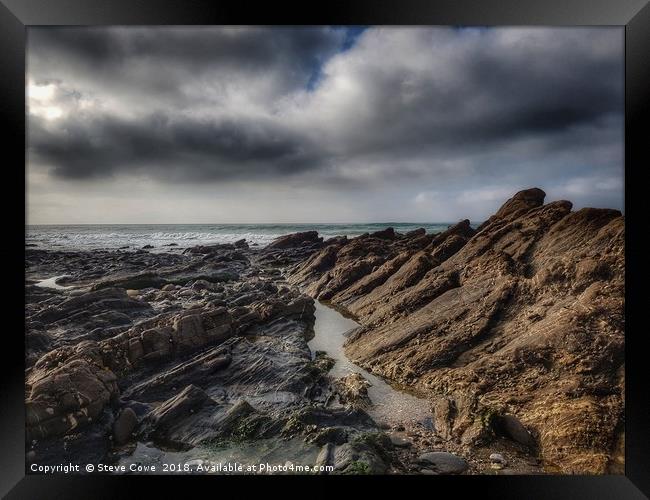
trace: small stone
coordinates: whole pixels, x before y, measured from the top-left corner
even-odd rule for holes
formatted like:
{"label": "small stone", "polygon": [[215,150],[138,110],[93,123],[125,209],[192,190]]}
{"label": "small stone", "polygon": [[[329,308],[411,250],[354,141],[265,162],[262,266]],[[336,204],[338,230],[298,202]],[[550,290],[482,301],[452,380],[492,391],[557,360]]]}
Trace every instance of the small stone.
{"label": "small stone", "polygon": [[126,294],[130,297],[135,297],[139,295],[139,290],[132,289],[128,289],[127,291],[126,289]]}
{"label": "small stone", "polygon": [[496,453],[492,453],[489,457],[490,461],[496,463],[504,465],[507,463],[505,459],[502,454]]}
{"label": "small stone", "polygon": [[390,435],[390,440],[393,445],[394,446],[400,448],[407,448],[411,446],[412,446],[412,442],[400,436],[393,434]]}

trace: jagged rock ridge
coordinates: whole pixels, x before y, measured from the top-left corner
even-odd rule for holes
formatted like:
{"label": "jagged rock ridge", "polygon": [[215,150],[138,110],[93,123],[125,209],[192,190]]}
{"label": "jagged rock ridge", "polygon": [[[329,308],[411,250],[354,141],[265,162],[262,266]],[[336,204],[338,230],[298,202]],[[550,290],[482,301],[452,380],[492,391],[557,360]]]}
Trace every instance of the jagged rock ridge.
{"label": "jagged rock ridge", "polygon": [[618,210],[586,208],[574,212],[568,200],[544,204],[545,192],[536,188],[519,192],[475,231],[466,220],[435,236],[419,230],[402,236],[391,230],[350,239],[336,239],[291,270],[289,281],[303,287],[309,295],[346,309],[364,325],[346,344],[350,359],[384,377],[427,390],[431,397],[437,433],[472,447],[488,440],[494,432],[503,433],[539,451],[546,464],[568,473],[601,473],[620,470],[624,396],[624,218]]}

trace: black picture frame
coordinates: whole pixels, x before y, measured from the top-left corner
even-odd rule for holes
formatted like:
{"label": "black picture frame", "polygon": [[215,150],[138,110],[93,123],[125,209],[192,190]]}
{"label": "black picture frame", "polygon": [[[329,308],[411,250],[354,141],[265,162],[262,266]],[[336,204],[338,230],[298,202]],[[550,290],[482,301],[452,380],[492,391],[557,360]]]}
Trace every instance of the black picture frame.
{"label": "black picture frame", "polygon": [[[359,25],[374,24],[409,25],[613,25],[625,28],[625,200],[626,234],[626,459],[625,476],[462,476],[369,478],[376,485],[414,480],[432,494],[442,494],[442,488],[453,488],[453,494],[463,496],[470,490],[483,497],[516,498],[643,498],[650,493],[650,395],[645,383],[647,371],[646,352],[643,348],[646,329],[643,323],[644,285],[647,266],[643,266],[643,236],[647,228],[648,198],[643,181],[643,169],[650,165],[645,130],[650,130],[650,109],[648,97],[650,86],[650,7],[647,0],[464,0],[363,0],[296,5],[266,2],[253,5],[245,0],[0,0],[0,112],[6,128],[3,137],[5,191],[2,199],[6,224],[4,240],[0,246],[5,266],[5,318],[2,345],[0,408],[0,493],[8,498],[117,498],[132,492],[133,477],[25,475],[24,426],[24,303],[21,299],[24,282],[25,178],[25,53],[26,27],[36,25],[82,25],[311,24]],[[158,486],[171,495],[176,487],[186,496],[199,478],[184,477],[181,484],[166,477],[139,478],[147,487]],[[336,488],[350,486],[357,478],[305,477],[297,479],[306,488],[314,487],[303,482],[328,481]],[[246,478],[246,485],[265,483],[279,478]],[[217,480],[238,479],[221,477]]]}

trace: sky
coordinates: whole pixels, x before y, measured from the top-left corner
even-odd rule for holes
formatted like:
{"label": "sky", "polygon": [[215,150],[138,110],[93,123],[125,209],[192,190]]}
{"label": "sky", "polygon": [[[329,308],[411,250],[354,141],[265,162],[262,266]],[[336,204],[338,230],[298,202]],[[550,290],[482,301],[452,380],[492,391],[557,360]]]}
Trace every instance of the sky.
{"label": "sky", "polygon": [[623,29],[618,27],[548,28],[356,27],[29,27],[27,49],[27,218],[29,224],[158,223],[421,222],[487,219],[509,196],[524,188],[541,187],[547,194],[546,201],[569,199],[577,209],[586,206],[623,209],[624,140],[623,119]]}

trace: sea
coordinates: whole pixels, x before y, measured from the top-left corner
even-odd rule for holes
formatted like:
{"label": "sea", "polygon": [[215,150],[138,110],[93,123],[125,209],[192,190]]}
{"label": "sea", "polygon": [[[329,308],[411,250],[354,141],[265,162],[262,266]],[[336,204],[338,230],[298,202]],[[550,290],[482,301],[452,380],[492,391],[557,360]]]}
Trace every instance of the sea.
{"label": "sea", "polygon": [[232,243],[243,238],[253,247],[264,247],[279,236],[302,231],[315,230],[324,238],[346,235],[352,237],[392,227],[399,233],[405,233],[414,229],[423,228],[429,233],[445,231],[452,222],[409,223],[399,222],[379,222],[377,223],[349,223],[327,224],[311,223],[289,224],[138,224],[30,225],[26,226],[26,244],[31,247],[55,250],[126,249],[137,249],[147,245],[153,246],[152,251],[166,251],[181,250],[190,246],[226,243]]}

